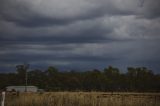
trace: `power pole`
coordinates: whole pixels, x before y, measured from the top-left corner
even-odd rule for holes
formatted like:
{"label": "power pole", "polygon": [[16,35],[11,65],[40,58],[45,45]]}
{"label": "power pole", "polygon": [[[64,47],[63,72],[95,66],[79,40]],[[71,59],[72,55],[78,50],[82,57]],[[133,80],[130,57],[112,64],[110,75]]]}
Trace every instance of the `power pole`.
{"label": "power pole", "polygon": [[24,64],[25,76],[25,92],[27,92],[28,79],[28,76],[27,71],[29,67],[29,64]]}
{"label": "power pole", "polygon": [[25,78],[25,92],[27,92],[27,71],[26,69]]}

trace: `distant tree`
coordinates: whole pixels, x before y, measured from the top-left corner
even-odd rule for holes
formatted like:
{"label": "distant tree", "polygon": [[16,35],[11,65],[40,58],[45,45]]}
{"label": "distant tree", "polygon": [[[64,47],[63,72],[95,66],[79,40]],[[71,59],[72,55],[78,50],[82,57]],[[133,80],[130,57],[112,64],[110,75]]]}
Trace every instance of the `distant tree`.
{"label": "distant tree", "polygon": [[36,70],[29,71],[28,74],[28,85],[34,85],[40,87],[38,88],[43,88],[44,90],[46,83],[46,81],[44,72],[38,69],[34,69]]}
{"label": "distant tree", "polygon": [[16,66],[17,76],[18,77],[17,82],[19,82],[20,85],[25,85],[26,76],[27,72],[28,67],[29,69],[29,64],[25,64],[21,65],[18,65]]}
{"label": "distant tree", "polygon": [[0,89],[2,89],[10,85],[25,85],[25,78],[26,72],[28,76],[28,85],[34,85],[49,91],[57,91],[61,90],[62,91],[66,90],[73,91],[77,90],[86,91],[122,91],[147,92],[160,92],[160,74],[155,74],[150,70],[145,67],[128,67],[126,73],[120,73],[119,69],[115,67],[110,66],[106,68],[102,71],[97,69],[95,69],[88,71],[72,71],[74,70],[68,71],[60,71],[55,67],[51,66],[46,70],[41,70],[35,69],[28,72],[27,71],[28,67],[28,65],[23,64],[25,65],[17,65],[16,67],[17,73],[0,73]]}
{"label": "distant tree", "polygon": [[120,79],[120,74],[119,69],[111,66],[109,66],[109,67],[104,69],[104,73],[108,80],[108,89],[111,90],[118,90],[120,88],[119,77]]}
{"label": "distant tree", "polygon": [[56,88],[57,87],[59,83],[59,78],[58,80],[59,73],[58,69],[52,66],[49,66],[47,70],[45,71],[46,79],[45,77],[46,81],[46,84],[47,90],[51,90]]}
{"label": "distant tree", "polygon": [[140,91],[145,91],[150,90],[150,89],[152,85],[153,80],[152,82],[153,78],[153,72],[152,71],[147,69],[148,68],[142,67],[138,67],[137,69],[136,67],[137,74],[137,78],[136,76],[137,80],[136,84],[137,82],[136,86],[137,84],[137,89]]}
{"label": "distant tree", "polygon": [[129,67],[127,68],[128,70],[126,74],[128,85],[127,83],[128,87],[128,90],[132,91],[136,90],[136,83],[137,73],[136,69],[132,67]]}
{"label": "distant tree", "polygon": [[57,74],[58,73],[58,69],[52,66],[49,66],[47,70],[45,72],[47,76],[51,76],[52,78],[52,76]]}

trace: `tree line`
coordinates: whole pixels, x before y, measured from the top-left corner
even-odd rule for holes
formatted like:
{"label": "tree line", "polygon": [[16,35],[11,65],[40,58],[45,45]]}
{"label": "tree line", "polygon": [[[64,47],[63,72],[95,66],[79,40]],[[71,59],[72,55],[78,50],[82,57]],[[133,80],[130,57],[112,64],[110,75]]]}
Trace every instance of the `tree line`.
{"label": "tree line", "polygon": [[135,67],[129,67],[127,68],[127,72],[123,73],[117,68],[116,67],[108,66],[108,67],[103,69],[103,70],[94,69],[89,71],[73,71],[75,70],[67,71],[60,71],[56,68],[52,66],[48,67],[48,69],[47,70],[43,70],[35,69],[31,71],[27,71],[28,66],[27,68],[25,65],[18,65],[16,68],[16,73],[0,73],[0,89],[4,89],[6,86],[17,85],[25,85],[26,79],[26,74],[27,76],[27,81],[28,85],[33,85],[45,90],[46,91],[112,91],[110,92],[114,91],[127,92],[125,91],[132,92],[159,92],[160,90],[160,74],[156,74],[154,73],[150,70],[144,67],[139,67],[133,68]]}

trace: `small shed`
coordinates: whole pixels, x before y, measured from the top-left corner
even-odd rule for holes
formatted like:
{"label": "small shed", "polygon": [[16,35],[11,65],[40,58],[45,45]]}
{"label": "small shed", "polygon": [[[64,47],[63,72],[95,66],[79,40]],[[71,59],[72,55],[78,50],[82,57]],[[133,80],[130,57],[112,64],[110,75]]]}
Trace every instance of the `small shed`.
{"label": "small shed", "polygon": [[38,90],[39,89],[35,86],[8,86],[7,88],[6,86],[6,91],[10,91],[23,92],[27,91],[28,92],[37,92]]}

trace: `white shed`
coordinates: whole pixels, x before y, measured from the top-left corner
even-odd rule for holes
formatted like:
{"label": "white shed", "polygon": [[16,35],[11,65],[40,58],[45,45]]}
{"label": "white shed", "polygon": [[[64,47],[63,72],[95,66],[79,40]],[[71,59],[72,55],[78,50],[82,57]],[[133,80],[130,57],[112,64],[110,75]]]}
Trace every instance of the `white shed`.
{"label": "white shed", "polygon": [[39,89],[35,86],[8,86],[7,88],[6,86],[6,91],[14,91],[12,90],[19,92],[25,92],[26,89],[28,93],[29,92],[37,92],[38,90]]}

